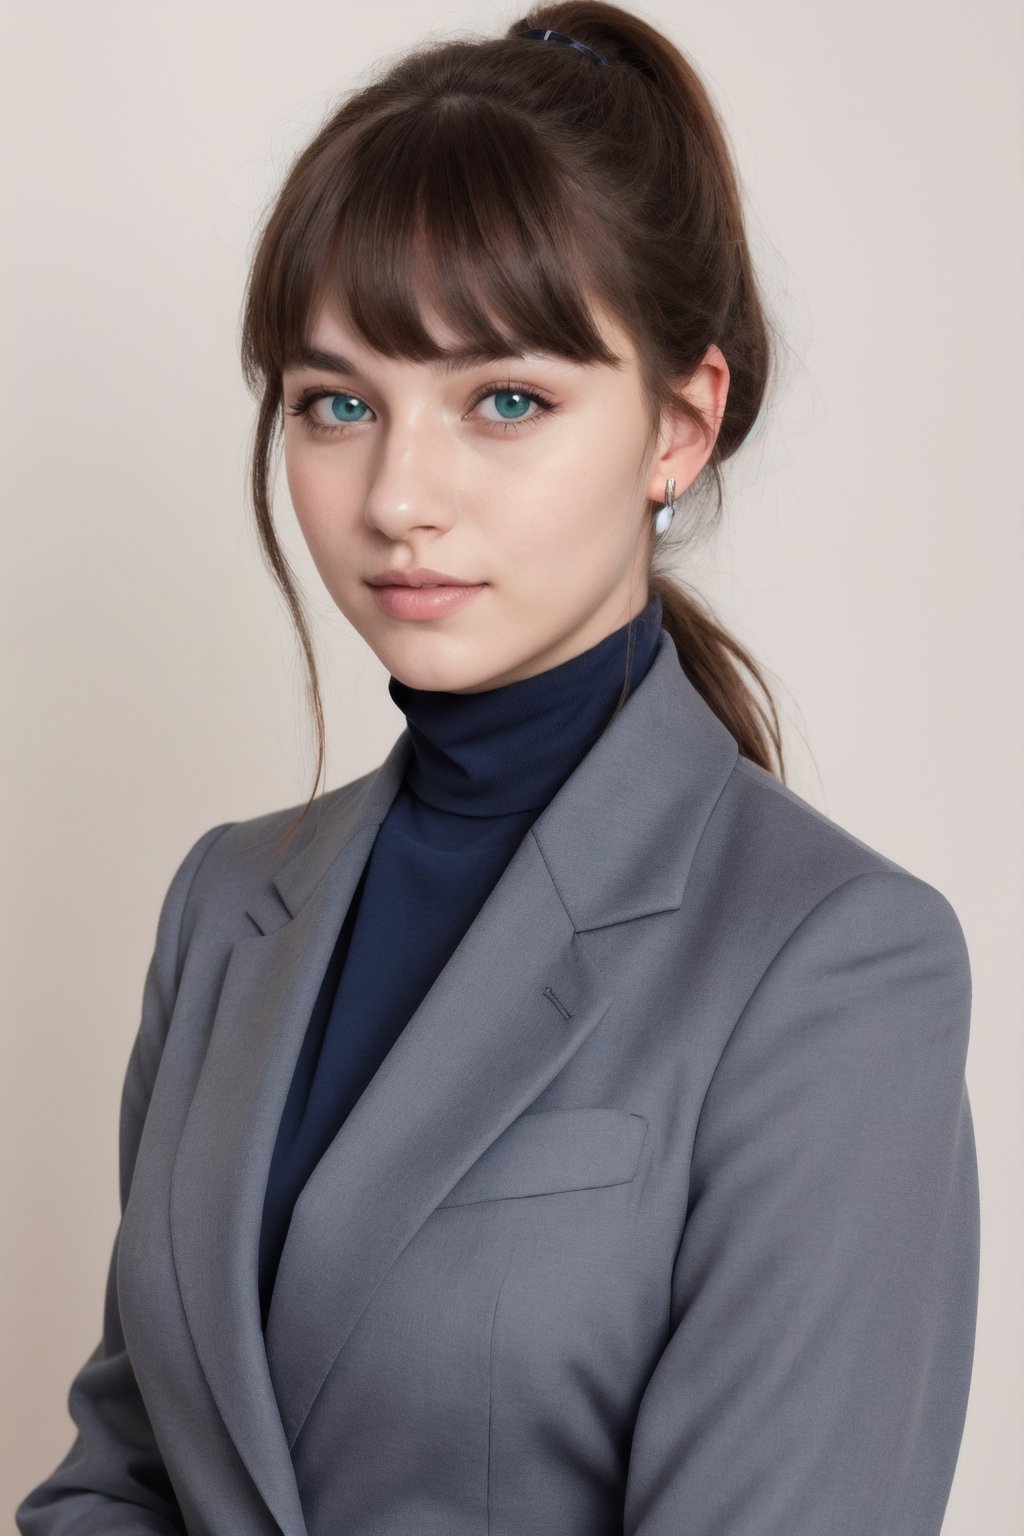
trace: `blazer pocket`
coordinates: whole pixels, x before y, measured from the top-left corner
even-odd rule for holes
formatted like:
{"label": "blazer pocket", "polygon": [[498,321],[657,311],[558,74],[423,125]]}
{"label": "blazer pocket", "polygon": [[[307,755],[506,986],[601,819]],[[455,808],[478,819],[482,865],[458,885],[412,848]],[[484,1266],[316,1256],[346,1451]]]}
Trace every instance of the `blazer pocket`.
{"label": "blazer pocket", "polygon": [[589,1106],[526,1112],[510,1125],[457,1182],[438,1208],[467,1203],[614,1185],[629,1182],[635,1175],[648,1123],[645,1117],[619,1108]]}

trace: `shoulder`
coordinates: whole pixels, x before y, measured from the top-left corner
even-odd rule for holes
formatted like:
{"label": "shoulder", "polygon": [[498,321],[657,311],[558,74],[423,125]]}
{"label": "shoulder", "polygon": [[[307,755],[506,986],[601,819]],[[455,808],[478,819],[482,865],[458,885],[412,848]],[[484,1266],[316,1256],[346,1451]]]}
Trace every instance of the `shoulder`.
{"label": "shoulder", "polygon": [[765,769],[741,755],[725,787],[707,832],[714,840],[716,872],[733,910],[752,933],[759,921],[774,932],[773,953],[798,936],[808,940],[815,932],[859,952],[917,936],[926,936],[933,950],[962,972],[967,968],[966,944],[960,918],[946,894],[928,880],[860,838],[821,811]]}
{"label": "shoulder", "polygon": [[779,849],[794,846],[840,870],[848,868],[852,872],[872,871],[907,874],[911,872],[831,818],[774,775],[748,758],[739,756],[729,785],[733,813],[744,818],[750,826],[757,825],[769,839],[774,837]]}
{"label": "shoulder", "polygon": [[205,926],[235,928],[249,903],[267,890],[275,873],[309,846],[323,823],[337,821],[371,784],[378,770],[374,769],[320,795],[310,805],[303,801],[210,827],[193,842],[179,864],[171,885],[185,943],[201,915]]}

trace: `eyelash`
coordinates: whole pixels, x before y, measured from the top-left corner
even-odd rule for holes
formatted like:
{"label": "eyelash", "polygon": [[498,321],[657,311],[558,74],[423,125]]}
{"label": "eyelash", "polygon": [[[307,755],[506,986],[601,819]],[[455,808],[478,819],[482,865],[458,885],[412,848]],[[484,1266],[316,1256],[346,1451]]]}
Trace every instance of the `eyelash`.
{"label": "eyelash", "polygon": [[[312,433],[331,436],[361,423],[340,423],[336,426],[329,426],[316,420],[311,413],[311,406],[320,399],[348,395],[361,400],[360,396],[348,391],[327,389],[314,386],[303,391],[298,398],[291,403],[288,413],[302,418],[304,427]],[[504,431],[511,427],[514,431],[540,421],[544,415],[558,408],[553,401],[537,390],[528,388],[513,381],[493,383],[478,392],[470,403],[470,408],[474,408],[490,395],[501,392],[519,393],[542,408],[536,415],[518,422],[488,422],[489,426],[499,426]]]}

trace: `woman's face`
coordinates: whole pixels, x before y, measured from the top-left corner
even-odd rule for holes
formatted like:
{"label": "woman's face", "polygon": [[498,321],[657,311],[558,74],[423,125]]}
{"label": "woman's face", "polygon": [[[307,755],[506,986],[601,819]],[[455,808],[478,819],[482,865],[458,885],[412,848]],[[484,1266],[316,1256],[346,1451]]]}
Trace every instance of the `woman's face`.
{"label": "woman's face", "polygon": [[[708,456],[687,423],[670,424],[657,447],[645,455],[646,428],[635,354],[622,330],[602,323],[605,338],[628,362],[620,370],[534,354],[456,368],[386,358],[360,344],[338,310],[323,307],[309,338],[317,351],[334,357],[291,367],[284,376],[286,476],[294,510],[317,569],[338,608],[395,678],[412,687],[472,693],[536,674],[585,650],[625,623],[645,606],[652,526],[644,498],[661,499],[667,476],[675,475],[680,496]],[[451,578],[473,590],[416,592],[371,584],[393,571],[411,574],[417,583]],[[323,390],[302,415],[293,412],[300,395]],[[434,332],[446,346],[453,340],[438,326]],[[416,577],[424,567],[440,575]]]}

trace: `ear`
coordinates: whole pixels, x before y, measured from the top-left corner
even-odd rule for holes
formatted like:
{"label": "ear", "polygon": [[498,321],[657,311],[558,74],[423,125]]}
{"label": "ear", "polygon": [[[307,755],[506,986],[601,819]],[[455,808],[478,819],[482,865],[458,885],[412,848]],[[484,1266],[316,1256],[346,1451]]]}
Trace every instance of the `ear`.
{"label": "ear", "polygon": [[690,377],[679,386],[678,392],[699,410],[712,429],[710,439],[706,442],[698,427],[679,409],[670,408],[662,412],[657,454],[652,466],[648,487],[648,499],[658,502],[663,500],[667,481],[675,478],[677,499],[694,482],[708,461],[719,431],[728,393],[730,374],[724,355],[716,345],[712,345]]}

